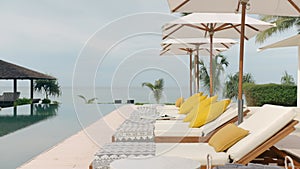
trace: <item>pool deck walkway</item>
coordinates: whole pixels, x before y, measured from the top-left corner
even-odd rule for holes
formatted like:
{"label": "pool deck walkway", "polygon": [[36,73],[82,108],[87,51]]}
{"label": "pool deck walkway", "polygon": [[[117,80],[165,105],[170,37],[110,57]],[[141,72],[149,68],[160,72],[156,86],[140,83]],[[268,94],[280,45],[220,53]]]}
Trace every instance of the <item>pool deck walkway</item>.
{"label": "pool deck walkway", "polygon": [[115,131],[134,109],[132,105],[126,105],[110,113],[104,117],[83,130],[72,136],[48,150],[39,155],[35,157],[31,160],[19,167],[18,169],[87,169],[94,157],[94,154],[100,149],[103,144],[111,142],[111,138]]}
{"label": "pool deck walkway", "polygon": [[[87,169],[94,157],[94,154],[100,149],[103,144],[111,142],[111,137],[120,124],[125,120],[134,109],[132,105],[125,105],[102,118],[85,129],[81,131],[48,150],[41,154],[35,157],[31,160],[19,167],[18,169],[83,169]],[[295,131],[290,135],[276,145],[278,148],[286,150],[300,157],[300,124],[298,124]],[[300,120],[300,114],[299,113],[295,119]]]}

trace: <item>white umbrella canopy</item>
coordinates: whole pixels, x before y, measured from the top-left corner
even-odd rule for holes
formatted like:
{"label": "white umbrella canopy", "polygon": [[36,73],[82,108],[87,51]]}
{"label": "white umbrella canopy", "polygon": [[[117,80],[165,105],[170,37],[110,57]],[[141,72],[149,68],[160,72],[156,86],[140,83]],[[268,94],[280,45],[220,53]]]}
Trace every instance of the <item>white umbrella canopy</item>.
{"label": "white umbrella canopy", "polygon": [[[239,8],[240,4],[240,0],[225,0],[227,1],[221,0],[168,0],[168,2],[171,12],[212,12],[233,13],[240,12],[241,9]],[[253,14],[273,15],[284,16],[300,16],[300,0],[249,0],[249,6],[246,13]]]}
{"label": "white umbrella canopy", "polygon": [[225,0],[168,0],[169,5],[171,12],[189,12],[187,13],[200,12],[233,13],[242,13],[241,22],[240,50],[239,59],[239,75],[238,94],[239,92],[238,99],[238,123],[240,124],[243,120],[243,107],[242,92],[243,70],[244,55],[245,21],[246,13],[270,15],[285,16],[295,16],[300,17],[300,0]]}
{"label": "white umbrella canopy", "polygon": [[[182,39],[170,39],[164,40],[161,44],[163,48],[165,48],[172,44],[172,47],[176,47],[180,48],[184,47],[185,48],[195,48],[196,45],[198,45],[202,48],[209,48],[210,46],[210,39],[208,38],[186,38]],[[229,48],[237,43],[235,40],[226,38],[214,38],[213,43],[213,47],[216,48]]]}
{"label": "white umbrella canopy", "polygon": [[[210,50],[212,51],[212,55],[216,55],[219,53],[228,49],[233,45],[237,43],[238,42],[232,39],[220,38],[214,38],[212,42],[212,49],[210,49],[211,45],[211,39],[207,38],[186,38],[184,39],[168,39],[163,41],[162,44],[163,49],[163,53],[176,54],[182,54],[186,51],[191,52],[191,50],[196,50],[196,48],[199,48],[195,56],[195,60],[198,60],[199,55],[201,56],[206,55],[210,56]],[[196,82],[195,86],[196,88],[196,92],[199,92],[199,71],[197,62],[195,62],[195,67],[196,73],[195,71],[196,78]],[[212,90],[212,83],[210,83],[210,87]]]}
{"label": "white umbrella canopy", "polygon": [[[183,44],[181,48],[179,45],[174,46],[172,45],[164,49],[162,49],[160,55],[163,56],[169,56],[174,55],[172,56],[181,55],[188,55],[191,53],[189,52],[196,53],[196,49],[195,46],[192,48],[186,48]],[[199,56],[209,56],[210,54],[210,49],[208,48],[199,48]],[[212,53],[213,53],[214,56],[218,55],[218,54],[227,50],[229,50],[226,48],[214,48]]]}
{"label": "white umbrella canopy", "polygon": [[297,73],[298,78],[297,85],[297,107],[300,107],[300,35],[296,35],[281,41],[259,48],[260,51],[273,48],[291,47],[296,46],[298,47],[298,69]]}
{"label": "white umbrella canopy", "polygon": [[[228,38],[239,39],[241,34],[241,15],[232,13],[193,13],[188,15],[167,23],[163,27],[163,39],[172,38],[176,39],[179,38],[208,38],[211,31],[214,38]],[[269,23],[258,20],[250,17],[246,17],[245,38],[249,39],[259,33],[274,26],[274,25]]]}
{"label": "white umbrella canopy", "polygon": [[293,36],[289,38],[276,42],[272,44],[266,45],[268,46],[260,47],[259,49],[260,51],[272,48],[290,47],[295,46],[300,46],[300,34]]}
{"label": "white umbrella canopy", "polygon": [[[213,51],[213,43],[214,38],[240,38],[241,34],[246,35],[242,40],[251,38],[258,33],[270,28],[275,25],[269,23],[258,20],[253,18],[247,17],[245,21],[246,29],[242,29],[240,22],[241,18],[242,18],[240,14],[226,13],[193,13],[188,15],[167,23],[163,27],[163,39],[191,38],[195,37],[200,38],[210,38],[210,51]],[[210,78],[210,95],[213,96],[213,78]],[[212,54],[210,57],[210,67],[212,67]],[[210,69],[210,77],[212,77],[212,69]]]}

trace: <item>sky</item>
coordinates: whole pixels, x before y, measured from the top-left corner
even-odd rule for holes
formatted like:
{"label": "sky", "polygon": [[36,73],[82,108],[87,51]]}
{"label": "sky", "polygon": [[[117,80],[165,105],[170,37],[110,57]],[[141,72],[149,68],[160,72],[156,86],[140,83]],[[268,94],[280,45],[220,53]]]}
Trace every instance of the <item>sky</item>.
{"label": "sky", "polygon": [[[159,56],[161,37],[161,28],[164,23],[174,20],[176,16],[170,13],[166,0],[153,0],[149,1],[133,0],[122,1],[118,0],[91,0],[87,1],[81,0],[5,0],[0,2],[0,15],[1,19],[0,36],[0,59],[30,68],[57,77],[61,86],[114,86],[118,87],[137,86],[146,81],[151,82],[160,78],[164,78],[167,86],[188,86],[188,57],[182,56]],[[280,83],[280,79],[285,70],[297,80],[297,48],[274,49],[261,52],[257,52],[257,48],[296,34],[296,28],[292,29],[269,39],[263,44],[255,44],[254,38],[246,42],[244,71],[253,75],[256,83]],[[235,45],[229,51],[222,53],[227,57],[230,64],[226,71],[225,77],[238,71],[238,63],[239,45]],[[6,85],[12,82],[1,82],[1,85]],[[19,85],[24,84],[19,81]],[[28,81],[23,83],[27,85]]]}

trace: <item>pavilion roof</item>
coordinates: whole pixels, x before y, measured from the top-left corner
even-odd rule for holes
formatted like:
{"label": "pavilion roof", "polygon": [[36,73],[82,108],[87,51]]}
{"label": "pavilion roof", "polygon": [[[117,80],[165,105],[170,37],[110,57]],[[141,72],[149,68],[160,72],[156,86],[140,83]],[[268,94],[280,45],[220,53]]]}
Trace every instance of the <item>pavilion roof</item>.
{"label": "pavilion roof", "polygon": [[11,63],[1,60],[0,61],[0,79],[44,79],[55,80],[56,78],[39,72]]}

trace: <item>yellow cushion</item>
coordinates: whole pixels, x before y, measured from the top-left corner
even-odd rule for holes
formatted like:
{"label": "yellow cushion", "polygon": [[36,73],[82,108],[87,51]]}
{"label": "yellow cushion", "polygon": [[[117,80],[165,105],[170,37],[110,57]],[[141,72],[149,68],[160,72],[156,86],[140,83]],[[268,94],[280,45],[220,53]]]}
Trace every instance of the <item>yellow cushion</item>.
{"label": "yellow cushion", "polygon": [[[212,121],[219,117],[222,113],[224,113],[231,101],[232,100],[226,99],[224,100],[223,100],[219,102],[214,103],[212,106],[213,106],[207,117],[206,122],[207,123]],[[221,107],[220,109],[217,107]]]}
{"label": "yellow cushion", "polygon": [[195,116],[194,117],[189,126],[190,127],[197,128],[195,127],[200,127],[205,124],[214,120],[218,117],[225,111],[227,107],[230,103],[231,101],[228,99],[226,99],[224,100],[210,104],[211,105],[207,106],[201,110],[199,110],[198,114]]}
{"label": "yellow cushion", "polygon": [[199,102],[200,96],[202,96],[203,93],[197,93],[195,94],[190,97],[181,105],[179,110],[179,114],[186,114],[190,112],[192,110],[193,106]]}
{"label": "yellow cushion", "polygon": [[194,118],[195,114],[197,114],[200,103],[195,106],[193,108],[186,116],[183,120],[183,122],[189,122]]}
{"label": "yellow cushion", "polygon": [[214,147],[215,151],[217,152],[221,152],[225,151],[237,142],[249,134],[249,131],[248,131],[236,126],[236,125],[231,123],[227,125],[222,128],[211,137],[208,143],[209,143],[210,146]]}
{"label": "yellow cushion", "polygon": [[184,98],[182,97],[181,97],[177,99],[175,103],[176,108],[177,107],[180,107],[183,103],[184,102]]}
{"label": "yellow cushion", "polygon": [[201,110],[202,110],[206,107],[210,105],[212,103],[216,102],[218,96],[217,95],[209,98],[204,98],[202,95],[201,97],[203,97],[201,101],[201,98],[200,99],[200,103],[193,108],[190,113],[188,113],[186,117],[182,120],[185,122],[190,122],[198,113],[199,111],[201,114]]}

